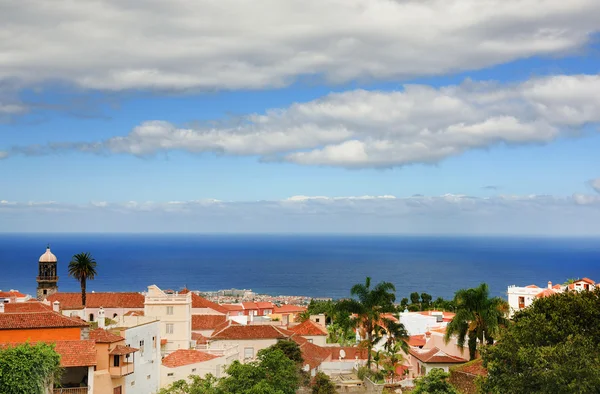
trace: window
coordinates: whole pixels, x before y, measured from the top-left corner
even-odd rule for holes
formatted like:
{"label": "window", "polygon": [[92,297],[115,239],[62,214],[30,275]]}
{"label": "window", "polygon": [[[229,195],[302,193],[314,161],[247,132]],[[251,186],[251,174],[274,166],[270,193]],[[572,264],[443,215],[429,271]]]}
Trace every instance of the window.
{"label": "window", "polygon": [[150,380],[151,379],[151,375],[147,375],[147,380]]}
{"label": "window", "polygon": [[320,318],[316,318],[315,321],[316,323],[320,323]]}
{"label": "window", "polygon": [[192,372],[196,372],[196,368],[194,368],[193,367]]}
{"label": "window", "polygon": [[156,348],[156,337],[152,337],[153,349]]}
{"label": "window", "polygon": [[43,294],[46,295],[47,295],[47,290],[43,290]]}
{"label": "window", "polygon": [[134,386],[135,385],[135,381],[132,381],[131,384],[131,386]]}
{"label": "window", "polygon": [[119,367],[120,365],[120,356],[118,355],[114,355],[113,358],[113,366],[115,367]]}
{"label": "window", "polygon": [[94,314],[90,314],[89,317],[89,321],[92,322],[94,321]]}
{"label": "window", "polygon": [[113,314],[113,319],[116,319],[118,316],[118,314],[116,313]]}
{"label": "window", "polygon": [[166,333],[169,334],[173,334],[174,332],[174,324],[171,323],[167,323],[166,326]]}
{"label": "window", "polygon": [[139,342],[140,354],[141,355],[142,355],[143,357],[145,345],[144,340],[142,340]]}
{"label": "window", "polygon": [[244,348],[244,359],[253,359],[254,357],[254,348],[252,347],[246,347],[248,348]]}
{"label": "window", "polygon": [[168,373],[167,376],[172,377],[170,376],[174,376],[174,373]]}
{"label": "window", "polygon": [[173,315],[173,306],[167,306],[167,315]]}

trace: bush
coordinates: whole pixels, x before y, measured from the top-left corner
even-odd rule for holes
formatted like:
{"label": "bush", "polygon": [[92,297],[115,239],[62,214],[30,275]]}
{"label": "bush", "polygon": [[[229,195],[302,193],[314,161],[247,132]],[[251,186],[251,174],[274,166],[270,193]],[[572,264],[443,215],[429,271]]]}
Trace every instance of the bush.
{"label": "bush", "polygon": [[318,372],[315,378],[314,383],[312,387],[312,394],[335,394],[336,392],[335,386],[328,376],[322,372]]}

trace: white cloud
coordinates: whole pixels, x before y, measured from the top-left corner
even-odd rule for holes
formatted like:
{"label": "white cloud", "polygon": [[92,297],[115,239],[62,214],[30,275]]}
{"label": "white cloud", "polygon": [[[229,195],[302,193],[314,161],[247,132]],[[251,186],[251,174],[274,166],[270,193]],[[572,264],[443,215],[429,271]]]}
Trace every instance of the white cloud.
{"label": "white cloud", "polygon": [[590,181],[591,188],[592,187],[596,192],[600,193],[600,178],[597,178]]}
{"label": "white cloud", "polygon": [[145,202],[133,201],[120,203],[96,202],[85,204],[68,204],[53,202],[16,202],[0,201],[0,232],[25,231],[39,231],[40,226],[55,231],[78,231],[195,232],[330,232],[353,233],[508,234],[600,234],[600,196],[578,195],[563,197],[537,195],[521,196],[508,195],[481,198],[456,194],[447,194],[442,196],[420,196],[404,197],[382,196],[330,197],[297,196],[282,200],[264,201],[221,201],[208,199],[193,201]]}
{"label": "white cloud", "polygon": [[28,0],[2,3],[0,7],[0,79],[15,79],[27,86],[37,86],[44,82],[64,81],[82,88],[108,90],[141,89],[178,90],[199,89],[203,90],[278,87],[304,76],[321,76],[333,83],[364,78],[399,79],[425,75],[436,75],[508,62],[515,59],[541,55],[555,55],[579,50],[589,42],[591,35],[599,30],[600,4],[597,0],[489,0],[285,0],[232,0],[227,2],[208,0],[185,0],[140,2],[124,0],[93,0],[65,1]]}
{"label": "white cloud", "polygon": [[265,114],[249,115],[235,123],[215,120],[208,126],[182,128],[164,121],[148,121],[134,128],[129,134],[94,143],[58,143],[47,146],[15,147],[10,153],[36,155],[66,150],[101,153],[147,155],[177,150],[195,153],[209,152],[232,155],[258,155],[265,161],[278,160],[307,165],[322,165],[354,168],[399,166],[417,163],[435,163],[468,150],[493,147],[498,144],[539,144],[546,143],[600,121],[600,75],[573,75],[532,79],[520,84],[506,85],[490,82],[466,81],[462,84],[436,88],[424,85],[405,85],[403,90],[390,92],[358,90],[330,94],[314,101],[293,104],[289,108],[268,110]]}

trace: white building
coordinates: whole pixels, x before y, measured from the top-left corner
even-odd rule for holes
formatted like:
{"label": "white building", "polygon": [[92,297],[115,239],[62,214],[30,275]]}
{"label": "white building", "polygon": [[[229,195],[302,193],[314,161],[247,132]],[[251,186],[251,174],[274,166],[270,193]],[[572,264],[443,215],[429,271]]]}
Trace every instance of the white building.
{"label": "white building", "polygon": [[522,287],[514,285],[509,286],[507,290],[508,300],[511,318],[515,312],[523,309],[529,306],[537,299],[549,296],[566,291],[593,291],[596,287],[596,283],[592,280],[588,278],[584,278],[573,281],[572,283],[560,285],[560,284],[553,285],[551,281],[548,282],[547,287],[541,288],[534,284]]}
{"label": "white building", "polygon": [[218,355],[196,350],[179,349],[171,353],[162,360],[161,371],[161,387],[165,387],[178,380],[187,379],[191,375],[196,375],[203,378],[209,373],[217,377],[222,377],[224,369],[227,364],[225,355]]}

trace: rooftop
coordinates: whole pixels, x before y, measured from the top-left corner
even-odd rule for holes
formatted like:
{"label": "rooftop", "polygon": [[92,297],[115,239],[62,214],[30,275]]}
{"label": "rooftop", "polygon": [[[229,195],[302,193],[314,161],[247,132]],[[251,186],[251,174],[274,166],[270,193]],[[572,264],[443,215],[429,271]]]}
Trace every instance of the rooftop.
{"label": "rooftop", "polygon": [[269,325],[256,325],[246,326],[233,324],[215,333],[211,338],[213,340],[233,340],[256,339],[283,339],[292,337],[294,333],[290,331],[277,327]]}
{"label": "rooftop", "polygon": [[209,354],[201,351],[195,350],[178,349],[165,357],[162,361],[162,365],[169,368],[174,368],[197,363],[208,361],[220,357],[215,355]]}
{"label": "rooftop", "polygon": [[434,348],[421,350],[412,348],[413,349],[409,349],[409,353],[413,356],[419,360],[424,363],[441,363],[445,364],[456,363],[464,363],[468,361],[462,358],[449,355],[444,352],[435,346]]}
{"label": "rooftop", "polygon": [[89,327],[89,324],[80,319],[67,317],[50,310],[34,312],[15,312],[13,313],[4,311],[6,312],[0,314],[0,330],[21,329],[57,328],[84,327]]}
{"label": "rooftop", "polygon": [[[223,306],[213,302],[192,292],[192,308],[208,308],[220,313],[227,314],[228,310]],[[186,294],[191,291],[187,289],[184,289],[178,293],[181,294]]]}
{"label": "rooftop", "polygon": [[124,341],[124,338],[118,335],[112,333],[103,329],[100,328],[90,331],[89,335],[90,339],[98,343],[113,343],[117,342]]}
{"label": "rooftop", "polygon": [[299,335],[304,336],[327,336],[328,334],[327,330],[323,327],[316,323],[310,320],[306,320],[300,324],[289,328],[289,330]]}
{"label": "rooftop", "polygon": [[[98,292],[96,293],[87,293],[86,300],[86,307],[91,308],[135,308],[144,309],[145,296],[140,293],[130,292]],[[81,293],[63,293],[59,292],[51,295],[47,298],[49,302],[59,301],[62,310],[79,309],[83,308],[81,301]]]}
{"label": "rooftop", "polygon": [[279,307],[274,307],[273,313],[275,314],[288,313],[301,313],[307,310],[307,308],[305,307],[300,306],[296,305],[283,305]]}
{"label": "rooftop", "polygon": [[33,302],[20,302],[10,303],[4,304],[5,313],[20,313],[43,312],[47,312],[53,310],[51,306],[42,303],[37,301]]}
{"label": "rooftop", "polygon": [[226,321],[226,315],[192,315],[192,330],[213,330],[218,327]]}

